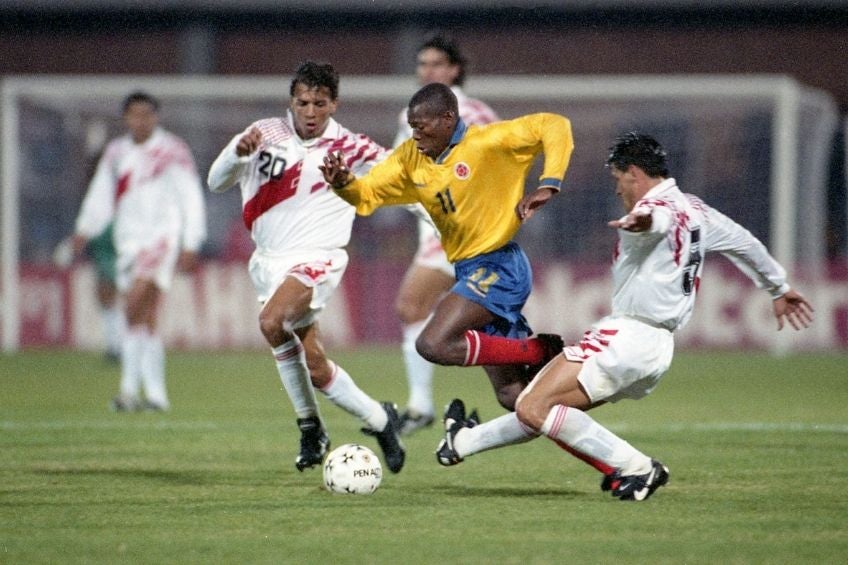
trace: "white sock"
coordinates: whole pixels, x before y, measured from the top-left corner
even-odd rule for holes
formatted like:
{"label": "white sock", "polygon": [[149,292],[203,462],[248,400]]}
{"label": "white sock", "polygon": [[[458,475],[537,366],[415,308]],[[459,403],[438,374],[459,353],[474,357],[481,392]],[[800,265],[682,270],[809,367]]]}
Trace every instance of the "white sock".
{"label": "white sock", "polygon": [[317,400],[306,363],[305,351],[302,342],[295,334],[292,340],[272,349],[282,384],[292,404],[297,418],[319,417]]}
{"label": "white sock", "polygon": [[118,304],[114,304],[113,306],[101,309],[101,315],[105,336],[107,352],[117,354],[121,353],[123,339],[126,329],[125,319],[123,310]]}
{"label": "white sock", "polygon": [[432,384],[434,366],[418,354],[415,345],[416,340],[426,324],[427,319],[407,325],[403,329],[402,351],[406,369],[406,373],[409,389],[408,409],[416,413],[426,415],[434,415]]}
{"label": "white sock", "polygon": [[370,430],[382,431],[388,422],[388,417],[382,405],[362,391],[355,383],[348,373],[341,367],[334,363],[334,372],[328,385],[320,391],[333,403],[349,413],[361,419]]}
{"label": "white sock", "polygon": [[541,429],[546,436],[560,441],[578,451],[618,469],[624,475],[649,473],[651,466],[651,459],[596,422],[586,413],[576,408],[557,405],[552,408]]}
{"label": "white sock", "polygon": [[158,334],[147,333],[145,337],[141,362],[142,378],[146,397],[148,401],[165,409],[169,409],[169,404],[165,380],[165,354],[162,339]]}
{"label": "white sock", "polygon": [[137,325],[128,328],[122,343],[121,364],[120,397],[126,400],[138,400],[141,386],[142,364],[143,351],[147,336],[147,330],[145,326]]}
{"label": "white sock", "polygon": [[463,458],[487,450],[508,445],[523,443],[535,439],[538,435],[519,421],[515,413],[511,412],[471,428],[464,428],[458,431],[454,439],[454,450]]}

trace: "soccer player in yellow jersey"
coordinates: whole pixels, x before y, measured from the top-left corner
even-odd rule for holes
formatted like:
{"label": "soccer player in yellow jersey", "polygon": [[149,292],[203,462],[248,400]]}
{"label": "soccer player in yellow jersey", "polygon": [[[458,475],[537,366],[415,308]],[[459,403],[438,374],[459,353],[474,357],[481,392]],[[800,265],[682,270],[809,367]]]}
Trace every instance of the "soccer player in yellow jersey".
{"label": "soccer player in yellow jersey", "polygon": [[[409,100],[408,117],[413,136],[363,177],[356,178],[345,166],[341,154],[328,153],[321,168],[328,183],[363,216],[382,206],[421,203],[438,229],[449,260],[456,265],[456,284],[439,303],[416,343],[417,350],[426,360],[443,365],[484,366],[502,406],[512,411],[516,399],[540,365],[563,351],[561,337],[544,334],[534,337],[521,311],[531,290],[532,273],[525,253],[512,239],[519,227],[560,190],[573,147],[570,121],[556,114],[535,114],[483,126],[468,126],[459,118],[456,97],[447,85],[435,83],[423,87]],[[544,152],[544,169],[537,189],[525,196],[525,179],[536,156]]]}

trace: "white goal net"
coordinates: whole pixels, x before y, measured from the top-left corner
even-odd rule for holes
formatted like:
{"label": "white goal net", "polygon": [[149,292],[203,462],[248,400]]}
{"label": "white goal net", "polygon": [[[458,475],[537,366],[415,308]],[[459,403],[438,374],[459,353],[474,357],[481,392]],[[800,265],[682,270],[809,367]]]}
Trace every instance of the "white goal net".
{"label": "white goal net", "polygon": [[[824,262],[827,167],[837,123],[836,105],[828,95],[806,87],[786,76],[477,76],[467,86],[468,93],[486,100],[504,119],[542,110],[562,113],[572,120],[576,147],[561,196],[522,229],[519,239],[536,265],[606,265],[615,235],[605,224],[622,213],[604,165],[608,148],[618,134],[634,128],[652,134],[668,148],[671,173],[685,191],[698,194],[750,229],[789,268],[815,269]],[[131,90],[144,89],[162,100],[161,124],[185,139],[193,150],[202,177],[225,142],[255,119],[282,114],[288,102],[289,77],[6,77],[2,82],[2,279],[2,344],[6,352],[21,346],[21,267],[47,268],[56,244],[69,234],[97,158],[107,140],[123,131],[120,116],[121,101]],[[394,137],[399,113],[417,87],[409,77],[342,77],[338,121],[388,146]],[[410,217],[396,211],[383,211],[357,223],[351,248],[352,263],[408,262],[413,238]],[[238,191],[207,196],[210,238],[203,252],[210,260],[224,260],[245,251]]]}

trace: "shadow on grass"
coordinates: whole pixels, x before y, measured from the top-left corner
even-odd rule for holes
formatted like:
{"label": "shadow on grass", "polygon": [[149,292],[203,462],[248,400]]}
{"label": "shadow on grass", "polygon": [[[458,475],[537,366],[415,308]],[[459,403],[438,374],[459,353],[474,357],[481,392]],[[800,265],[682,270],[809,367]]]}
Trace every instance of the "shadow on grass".
{"label": "shadow on grass", "polygon": [[505,486],[503,487],[481,486],[480,487],[468,486],[451,485],[449,486],[442,486],[432,490],[441,494],[455,496],[490,497],[506,497],[529,498],[536,497],[545,498],[554,496],[559,497],[575,499],[587,497],[587,493],[575,490],[560,488],[542,488]]}
{"label": "shadow on grass", "polygon": [[174,485],[198,486],[249,485],[258,487],[279,485],[279,477],[270,476],[266,473],[256,472],[248,476],[240,473],[200,471],[179,471],[150,468],[94,468],[54,467],[52,468],[36,468],[32,471],[38,474],[62,476],[93,477],[110,477],[123,480],[130,479],[152,480]]}

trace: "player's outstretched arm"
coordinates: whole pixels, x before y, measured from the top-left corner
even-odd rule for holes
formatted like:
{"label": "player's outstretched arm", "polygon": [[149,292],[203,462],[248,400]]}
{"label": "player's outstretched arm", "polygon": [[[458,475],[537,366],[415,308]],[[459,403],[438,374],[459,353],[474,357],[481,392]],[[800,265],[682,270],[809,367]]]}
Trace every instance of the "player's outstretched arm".
{"label": "player's outstretched arm", "polygon": [[813,316],[814,308],[801,294],[791,289],[779,298],[773,300],[773,310],[778,323],[778,331],[782,330],[785,319],[796,330],[809,327],[813,320]]}
{"label": "player's outstretched arm", "polygon": [[653,219],[650,211],[645,210],[633,211],[618,220],[613,220],[608,222],[608,226],[632,232],[642,232],[650,230],[653,223]]}

